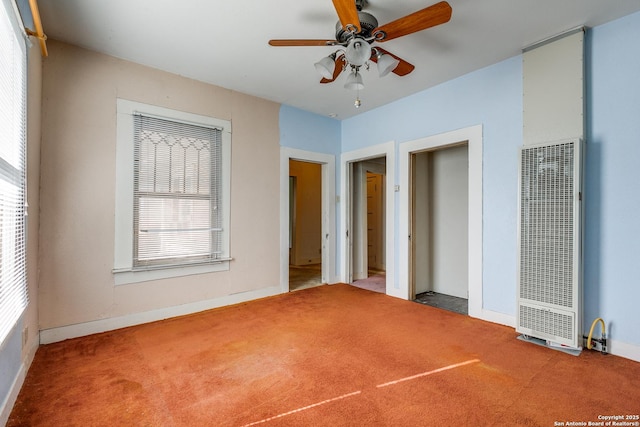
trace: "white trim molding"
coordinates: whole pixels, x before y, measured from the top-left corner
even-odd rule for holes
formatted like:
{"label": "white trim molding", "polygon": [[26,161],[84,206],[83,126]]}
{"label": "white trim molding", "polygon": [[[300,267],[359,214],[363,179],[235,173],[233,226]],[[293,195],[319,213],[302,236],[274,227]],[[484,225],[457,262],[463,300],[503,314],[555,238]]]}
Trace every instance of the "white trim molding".
{"label": "white trim molding", "polygon": [[[166,108],[118,98],[116,104],[117,108],[116,169],[114,264],[113,271],[115,286],[173,277],[229,270],[229,238],[231,175],[231,125],[230,121]],[[221,129],[222,133],[222,199],[223,230],[223,241],[222,245],[223,255],[221,261],[197,266],[184,265],[176,267],[151,270],[134,270],[132,257],[134,243],[133,228],[134,216],[133,212],[134,196],[134,140],[133,136],[134,116],[138,112],[172,121],[180,122]]]}
{"label": "white trim molding", "polygon": [[251,291],[238,293],[217,298],[182,305],[163,308],[144,312],[121,316],[47,329],[40,331],[40,344],[48,344],[65,340],[118,329],[200,312],[211,309],[255,300],[261,298],[277,295],[281,293],[279,286],[273,286]]}
{"label": "white trim molding", "polygon": [[620,341],[614,340],[610,340],[609,345],[608,351],[612,354],[621,357],[640,362],[640,346],[626,343]]}
{"label": "white trim molding", "polygon": [[[409,244],[408,240],[409,232],[410,196],[409,192],[410,180],[410,167],[411,155],[415,153],[443,148],[466,141],[468,145],[469,166],[468,173],[468,228],[469,232],[468,241],[468,258],[469,316],[484,319],[485,314],[492,318],[498,317],[483,313],[482,294],[483,289],[482,278],[482,257],[483,243],[482,239],[483,211],[482,193],[483,188],[482,159],[483,130],[482,125],[477,125],[399,144],[399,174],[400,178],[399,201],[399,228],[398,239],[399,289],[400,297],[407,299],[411,298],[409,286]],[[509,319],[503,319],[501,315],[499,323],[509,322]]]}
{"label": "white trim molding", "polygon": [[396,158],[394,141],[388,142],[348,152],[342,153],[340,162],[341,166],[340,174],[341,180],[340,196],[342,201],[340,208],[340,228],[342,235],[340,236],[341,254],[340,264],[341,268],[341,281],[349,284],[349,278],[347,277],[349,257],[349,246],[346,234],[348,219],[348,205],[347,201],[349,197],[348,190],[348,163],[383,157],[386,157],[386,164],[385,185],[386,189],[385,206],[385,228],[386,232],[385,241],[386,285],[386,294],[398,297],[397,281],[395,279],[395,216],[395,170]]}
{"label": "white trim molding", "polygon": [[295,160],[320,164],[322,168],[321,186],[322,190],[322,226],[322,283],[333,284],[338,282],[336,272],[336,228],[335,224],[336,210],[336,192],[335,155],[320,153],[285,147],[281,147],[280,154],[280,276],[281,292],[285,293],[289,291],[289,171],[289,160]]}

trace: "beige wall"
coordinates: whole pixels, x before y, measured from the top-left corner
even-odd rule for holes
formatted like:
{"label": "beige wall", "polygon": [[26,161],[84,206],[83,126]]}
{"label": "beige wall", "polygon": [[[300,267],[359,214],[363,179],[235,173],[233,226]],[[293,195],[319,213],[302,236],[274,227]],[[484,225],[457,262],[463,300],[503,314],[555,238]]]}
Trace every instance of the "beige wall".
{"label": "beige wall", "polygon": [[[39,301],[41,330],[129,315],[213,299],[279,285],[279,153],[278,104],[54,41],[49,41],[50,56],[44,61],[40,222],[40,285]],[[229,271],[117,286],[113,280],[116,128],[116,98],[120,98],[232,121],[232,153],[230,251],[233,258]]]}
{"label": "beige wall", "polygon": [[40,147],[41,139],[41,105],[42,83],[42,61],[39,44],[34,42],[28,53],[28,64],[27,127],[27,201],[28,205],[27,230],[27,280],[29,304],[23,316],[23,330],[27,328],[27,343],[23,343],[22,354],[23,360],[30,360],[39,344],[38,325],[38,257],[39,235],[39,214]]}
{"label": "beige wall", "polygon": [[531,145],[584,137],[585,115],[585,100],[584,29],[577,29],[559,36],[557,40],[526,49],[522,56],[523,90],[523,145]]}

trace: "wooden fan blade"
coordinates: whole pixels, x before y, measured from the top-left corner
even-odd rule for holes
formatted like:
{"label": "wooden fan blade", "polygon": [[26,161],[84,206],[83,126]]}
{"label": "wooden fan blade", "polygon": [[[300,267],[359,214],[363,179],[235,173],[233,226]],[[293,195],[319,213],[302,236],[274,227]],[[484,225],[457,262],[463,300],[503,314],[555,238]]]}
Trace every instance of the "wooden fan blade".
{"label": "wooden fan blade", "polygon": [[324,84],[332,82],[338,77],[343,70],[344,66],[346,65],[346,61],[344,55],[340,55],[336,60],[335,62],[335,66],[332,79],[328,79],[324,78],[321,79],[320,83]]}
{"label": "wooden fan blade", "polygon": [[448,22],[450,20],[452,12],[451,6],[444,0],[431,6],[379,27],[373,30],[372,34],[375,36],[377,41],[382,42],[410,34]]}
{"label": "wooden fan blade", "polygon": [[333,46],[337,44],[337,40],[329,40],[297,39],[279,39],[274,40],[269,40],[269,45],[278,47],[299,46]]}
{"label": "wooden fan blade", "polygon": [[[392,72],[399,76],[404,76],[410,73],[414,70],[415,66],[411,64],[397,56],[381,48],[376,46],[375,49],[379,51],[380,53],[389,55],[400,61],[398,65]],[[371,60],[377,64],[377,56],[372,54]]]}
{"label": "wooden fan blade", "polygon": [[358,34],[361,30],[360,21],[358,14],[358,11],[354,0],[333,0],[333,3],[343,28],[348,31],[350,27],[353,27],[353,31]]}

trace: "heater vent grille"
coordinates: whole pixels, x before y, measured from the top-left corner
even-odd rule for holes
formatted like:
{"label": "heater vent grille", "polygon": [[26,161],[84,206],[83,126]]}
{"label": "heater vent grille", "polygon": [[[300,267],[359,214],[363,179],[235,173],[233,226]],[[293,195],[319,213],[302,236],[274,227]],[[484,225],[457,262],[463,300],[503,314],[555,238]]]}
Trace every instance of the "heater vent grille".
{"label": "heater vent grille", "polygon": [[520,327],[529,329],[545,338],[555,339],[560,338],[570,341],[574,341],[574,316],[546,309],[532,307],[524,305],[520,305],[519,316],[519,323]]}
{"label": "heater vent grille", "polygon": [[524,146],[520,151],[520,161],[518,221],[518,300],[517,331],[534,337],[547,339],[577,348],[582,326],[581,222],[582,144],[578,139],[554,143]]}
{"label": "heater vent grille", "polygon": [[520,298],[546,303],[568,308],[573,306],[574,267],[573,262],[574,222],[574,182],[573,175],[574,143],[568,143],[521,150],[521,197],[520,222],[521,226],[520,257]]}

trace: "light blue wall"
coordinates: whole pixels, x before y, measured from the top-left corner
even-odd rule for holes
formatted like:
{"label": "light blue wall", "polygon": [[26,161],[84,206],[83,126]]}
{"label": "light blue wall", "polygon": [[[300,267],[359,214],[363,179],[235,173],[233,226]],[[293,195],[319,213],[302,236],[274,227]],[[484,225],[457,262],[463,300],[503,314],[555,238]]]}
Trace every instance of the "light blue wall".
{"label": "light blue wall", "polygon": [[[521,61],[520,57],[515,57],[387,105],[374,110],[343,121],[342,136],[342,151],[345,152],[393,140],[399,143],[478,124],[485,124],[485,138],[511,139],[515,137],[521,142],[522,126],[522,104]],[[363,102],[366,97],[363,91]],[[391,78],[398,78],[392,74]]]}
{"label": "light blue wall", "polygon": [[[483,124],[483,179],[484,195],[483,256],[484,308],[515,316],[516,263],[517,151],[522,142],[522,70],[520,57],[515,57],[350,119],[339,122],[289,107],[282,106],[280,119],[281,145],[326,153],[334,147],[325,145],[336,138],[332,132],[327,140],[322,137],[323,126],[328,126],[329,133],[335,130],[334,121],[341,132],[337,139],[341,144],[334,153],[346,152],[391,141],[400,143],[479,124]],[[399,225],[398,200],[396,200],[396,232]]]}
{"label": "light blue wall", "polygon": [[[331,155],[335,156],[336,178],[335,194],[338,195],[340,190],[339,169],[340,153],[341,121],[311,113],[283,104],[280,109],[279,121],[280,133],[280,146]],[[339,276],[340,256],[339,249],[340,245],[337,243],[335,259],[336,275]],[[336,204],[334,212],[335,218],[339,218],[340,205]]]}
{"label": "light blue wall", "polygon": [[[342,132],[342,151],[347,152],[370,145],[393,141],[401,143],[479,124],[483,125],[483,282],[484,286],[483,305],[485,309],[515,315],[516,265],[517,158],[518,148],[522,143],[522,57],[515,57],[374,110],[344,121]],[[396,198],[396,232],[400,215]]]}
{"label": "light blue wall", "polygon": [[611,338],[631,344],[640,345],[640,322],[638,312],[640,296],[640,66],[640,12],[595,28],[587,34],[587,150],[586,173],[585,288],[585,322],[589,327],[593,318],[602,317],[609,327]]}
{"label": "light blue wall", "polygon": [[[585,179],[585,328],[587,332],[594,318],[604,317],[612,340],[640,346],[640,326],[636,307],[640,298],[640,201],[640,12],[626,17],[588,31],[586,39],[587,140]],[[477,124],[483,125],[483,308],[513,316],[516,311],[516,277],[517,154],[522,142],[522,57],[517,56],[377,109],[341,122],[341,153],[391,141],[401,143]],[[281,117],[283,145],[314,151],[327,152],[326,141],[317,134],[327,119],[283,106]],[[328,140],[335,140],[335,125],[331,122]],[[313,139],[322,139],[317,147]],[[312,136],[304,134],[310,128]]]}
{"label": "light blue wall", "polygon": [[19,372],[22,361],[21,333],[22,327],[22,318],[16,324],[6,339],[0,347],[0,409],[2,409],[3,404],[11,391],[14,382]]}
{"label": "light blue wall", "polygon": [[311,113],[292,107],[286,105],[282,105],[280,111],[279,123],[280,129],[280,145],[286,147],[327,154],[331,154],[339,157],[340,151],[341,124],[338,120]]}

